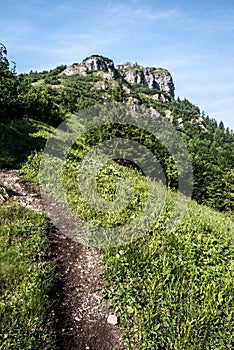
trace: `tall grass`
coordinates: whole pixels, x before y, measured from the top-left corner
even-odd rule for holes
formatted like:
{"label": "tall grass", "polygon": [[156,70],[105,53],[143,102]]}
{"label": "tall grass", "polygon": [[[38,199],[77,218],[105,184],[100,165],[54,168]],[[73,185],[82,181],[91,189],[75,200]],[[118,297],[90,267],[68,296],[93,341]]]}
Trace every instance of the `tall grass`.
{"label": "tall grass", "polygon": [[[120,318],[120,323],[126,330],[126,343],[129,348],[144,350],[179,350],[198,349],[221,350],[233,348],[233,318],[234,314],[233,305],[233,260],[234,256],[233,243],[234,223],[229,215],[219,213],[207,207],[199,205],[192,201],[186,216],[173,233],[166,230],[167,223],[173,210],[176,193],[168,191],[168,198],[159,219],[151,230],[138,240],[130,244],[115,248],[103,249],[104,255],[103,261],[105,268],[104,274],[107,284],[105,295],[111,300],[114,309]],[[77,162],[68,161],[64,171],[64,187],[71,206],[78,215],[92,224],[110,227],[132,221],[141,212],[146,196],[147,187],[143,177],[135,170],[126,168],[111,162],[105,166],[97,177],[97,188],[100,196],[109,201],[115,200],[116,184],[122,176],[128,179],[136,188],[131,202],[125,209],[110,216],[96,211],[85,203],[77,186]]]}
{"label": "tall grass", "polygon": [[128,331],[127,339],[129,346],[134,344],[139,349],[195,349],[233,349],[233,260],[234,256],[233,245],[233,224],[227,217],[193,202],[186,218],[174,234],[164,231],[163,221],[158,223],[150,233],[146,234],[143,238],[131,245],[105,251],[104,260],[106,268],[105,277],[108,282],[108,286],[106,294],[113,302],[115,310],[120,316],[121,324],[125,326]]}
{"label": "tall grass", "polygon": [[46,234],[49,228],[49,223],[45,216],[25,209],[17,205],[0,205],[0,216],[1,220],[0,225],[0,350],[16,349],[21,350],[53,350],[56,348],[55,343],[55,333],[53,329],[53,319],[50,295],[55,276],[54,267],[49,257],[50,251],[48,240]]}
{"label": "tall grass", "polygon": [[[234,224],[231,215],[219,213],[207,207],[198,205],[192,200],[188,213],[173,234],[165,229],[172,212],[176,193],[168,191],[168,198],[163,211],[159,219],[150,231],[144,233],[143,237],[130,244],[115,248],[103,249],[106,285],[105,296],[111,300],[114,310],[119,317],[121,326],[126,330],[125,338],[127,347],[142,350],[216,350],[233,349],[233,318],[234,314],[233,305],[233,260],[234,256],[233,243]],[[127,168],[110,161],[103,168],[96,177],[97,191],[104,200],[111,201],[116,199],[118,181],[123,177],[133,185],[134,191],[131,201],[124,210],[111,214],[97,211],[84,200],[77,184],[77,176],[80,162],[86,151],[84,147],[71,150],[63,170],[63,184],[70,207],[80,217],[94,226],[114,227],[124,225],[132,220],[142,212],[147,195],[147,186],[144,177],[136,170]],[[25,174],[38,163],[38,158],[34,157],[29,160],[25,167]]]}

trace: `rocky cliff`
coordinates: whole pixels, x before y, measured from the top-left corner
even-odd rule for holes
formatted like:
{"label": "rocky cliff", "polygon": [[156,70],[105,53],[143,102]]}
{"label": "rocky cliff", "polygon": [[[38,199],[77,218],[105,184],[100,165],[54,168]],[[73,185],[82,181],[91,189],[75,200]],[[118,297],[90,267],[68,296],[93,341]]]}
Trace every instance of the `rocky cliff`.
{"label": "rocky cliff", "polygon": [[172,77],[168,71],[168,70],[161,68],[149,67],[145,67],[141,66],[136,63],[127,62],[116,66],[116,68],[120,73],[123,78],[130,83],[134,83],[143,84],[143,85],[153,89],[157,89],[167,93],[174,97],[174,86],[173,82]]}
{"label": "rocky cliff", "polygon": [[174,98],[174,86],[172,77],[170,73],[165,68],[145,67],[141,66],[136,63],[127,62],[123,64],[117,65],[115,67],[113,60],[102,56],[97,55],[93,55],[83,60],[80,64],[74,64],[67,67],[62,73],[66,75],[74,75],[78,74],[82,75],[86,75],[90,72],[94,71],[106,79],[112,80],[119,79],[132,84],[133,83],[141,84],[150,88],[160,90],[169,94]]}
{"label": "rocky cliff", "polygon": [[89,73],[87,72],[95,71],[99,71],[104,73],[103,76],[108,79],[116,79],[120,77],[118,72],[116,69],[112,60],[102,56],[97,55],[93,55],[83,60],[82,63],[78,64],[74,64],[67,67],[63,72],[63,74],[68,75],[73,75],[77,74],[86,75]]}

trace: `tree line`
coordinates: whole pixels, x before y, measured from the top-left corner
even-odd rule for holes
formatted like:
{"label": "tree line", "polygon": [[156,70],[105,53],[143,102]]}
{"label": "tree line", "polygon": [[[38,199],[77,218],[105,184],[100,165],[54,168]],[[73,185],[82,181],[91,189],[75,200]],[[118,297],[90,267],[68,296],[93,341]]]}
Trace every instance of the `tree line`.
{"label": "tree line", "polygon": [[[125,101],[127,94],[122,81],[117,81],[110,84],[103,78],[94,73],[86,76],[73,76],[67,77],[59,74],[67,67],[62,65],[50,71],[36,72],[31,72],[27,74],[17,74],[15,62],[9,62],[6,47],[0,43],[0,121],[31,118],[56,126],[70,114],[87,107],[107,101]],[[152,90],[139,86],[131,86],[127,84],[131,96],[136,98],[143,105],[157,109],[161,114],[166,116],[166,111],[171,110],[171,121],[181,135],[188,148],[193,163],[194,175],[194,187],[193,196],[197,201],[222,211],[232,211],[234,200],[234,135],[232,130],[225,128],[223,122],[219,123],[214,119],[200,112],[199,108],[187,100],[168,98],[166,104],[151,98]],[[140,139],[145,141],[148,145],[157,155],[164,169],[168,185],[176,189],[176,177],[175,164],[166,150],[158,144],[156,140],[150,139],[148,134],[143,137],[139,134]],[[100,82],[107,85],[106,92],[97,87]],[[124,132],[133,133],[130,130]],[[105,132],[103,130],[103,139]]]}

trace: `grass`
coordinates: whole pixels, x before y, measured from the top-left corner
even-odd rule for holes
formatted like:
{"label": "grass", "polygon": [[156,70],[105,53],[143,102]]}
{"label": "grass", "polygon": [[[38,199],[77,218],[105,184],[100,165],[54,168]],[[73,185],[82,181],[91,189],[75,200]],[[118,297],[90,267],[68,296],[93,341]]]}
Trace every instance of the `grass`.
{"label": "grass", "polygon": [[55,332],[53,329],[53,314],[51,304],[51,289],[53,286],[55,275],[54,266],[49,257],[50,252],[49,243],[46,234],[50,226],[48,221],[44,215],[33,212],[15,204],[7,205],[0,205],[0,215],[1,219],[0,228],[0,322],[1,326],[0,331],[0,350],[16,349],[33,350],[55,350]]}
{"label": "grass", "polygon": [[[150,231],[146,232],[143,237],[132,243],[115,248],[103,248],[105,272],[104,276],[107,283],[105,296],[111,300],[114,310],[120,318],[120,323],[126,330],[125,338],[127,347],[142,350],[191,350],[203,349],[216,350],[233,349],[233,325],[234,313],[233,306],[234,302],[233,293],[233,264],[234,258],[233,239],[234,225],[230,214],[222,214],[192,201],[186,216],[173,233],[166,231],[166,225],[173,211],[173,206],[176,196],[175,192],[168,191],[166,203],[159,219]],[[107,201],[114,201],[118,194],[116,186],[119,180],[124,177],[134,186],[134,193],[130,202],[123,210],[110,213],[103,213],[92,208],[82,196],[77,185],[78,166],[82,152],[73,150],[64,168],[63,177],[63,184],[69,204],[78,215],[94,227],[100,226],[108,228],[126,224],[135,218],[142,211],[147,195],[147,188],[145,178],[136,170],[121,166],[111,161],[105,165],[96,177],[97,189],[100,197]],[[77,161],[74,159],[77,152]]]}
{"label": "grass", "polygon": [[[202,349],[217,350],[233,348],[233,263],[234,256],[233,243],[234,224],[230,217],[192,202],[186,217],[174,233],[167,232],[165,226],[172,212],[176,193],[168,192],[168,199],[161,215],[154,227],[140,239],[130,244],[116,248],[104,249],[105,280],[107,281],[106,295],[112,302],[115,312],[119,315],[121,324],[126,330],[126,345],[142,350],[156,350],[169,349],[173,350]],[[116,184],[123,177],[134,185],[134,194],[130,203],[124,210],[115,212],[111,215],[96,211],[83,200],[77,185],[77,162],[68,161],[64,173],[64,187],[69,201],[75,212],[81,217],[93,225],[100,225],[106,227],[113,227],[117,225],[123,225],[132,220],[141,212],[146,196],[147,187],[144,179],[136,170],[123,167],[110,161],[96,177],[97,187],[100,196],[109,202],[116,199]]]}
{"label": "grass", "polygon": [[130,347],[134,345],[137,349],[146,350],[176,349],[181,350],[194,349],[233,349],[233,343],[233,260],[234,256],[233,243],[233,222],[227,217],[209,209],[192,202],[189,212],[183,223],[179,226],[174,234],[165,231],[164,226],[167,214],[162,221],[157,223],[153,229],[141,239],[130,245],[105,251],[104,260],[105,268],[105,278],[108,282],[106,296],[111,299],[115,310],[120,317],[121,324],[127,329],[126,341]]}
{"label": "grass", "polygon": [[[192,201],[188,213],[174,233],[167,232],[166,225],[171,215],[176,194],[169,191],[167,201],[159,219],[149,232],[135,242],[114,248],[103,249],[104,255],[103,263],[105,268],[104,276],[107,284],[105,292],[105,297],[110,299],[114,310],[119,317],[121,326],[126,330],[125,338],[127,347],[142,350],[201,350],[233,349],[233,260],[234,256],[233,243],[234,224],[231,215],[219,213],[207,207],[199,205]],[[72,210],[93,227],[100,226],[109,228],[123,225],[133,220],[142,211],[147,195],[147,185],[144,177],[136,170],[121,166],[111,161],[105,165],[96,177],[98,195],[105,200],[111,202],[118,197],[117,184],[122,177],[126,179],[135,187],[132,199],[125,209],[111,213],[103,213],[92,208],[82,196],[77,185],[78,165],[88,150],[83,147],[76,147],[70,152],[63,170],[63,184],[66,195]],[[28,169],[36,168],[37,158],[33,158],[27,165]]]}
{"label": "grass", "polygon": [[[103,249],[104,255],[103,262],[105,269],[104,275],[106,282],[105,297],[110,299],[114,310],[119,317],[121,326],[126,330],[125,339],[127,348],[131,348],[143,350],[220,350],[233,349],[233,260],[234,256],[233,243],[234,226],[231,214],[222,214],[192,201],[188,213],[174,233],[167,232],[166,225],[173,210],[172,204],[175,199],[176,193],[168,191],[168,198],[161,216],[154,226],[140,239],[130,244],[114,248]],[[99,225],[106,227],[121,226],[134,219],[141,211],[147,196],[147,187],[145,179],[136,170],[127,168],[110,161],[99,173],[96,177],[98,195],[110,203],[118,197],[117,182],[124,177],[134,186],[134,192],[130,203],[122,211],[104,214],[89,206],[82,196],[77,185],[77,176],[80,162],[85,155],[88,149],[82,144],[70,152],[63,170],[63,185],[71,208],[81,217],[95,227]],[[29,157],[22,170],[25,176],[32,181],[36,181],[40,160],[40,153],[35,153]]]}
{"label": "grass", "polygon": [[19,120],[4,120],[0,121],[1,136],[0,137],[0,168],[19,168],[26,161],[28,156],[34,152],[39,151],[43,149],[47,138],[52,130],[52,128],[44,123],[36,121],[29,119],[23,119]]}
{"label": "grass", "polygon": [[22,164],[22,165],[18,171],[21,177],[22,181],[34,183],[38,184],[39,183],[38,172],[39,170],[42,153],[41,151],[37,152],[38,151],[34,151],[28,156],[26,162]]}

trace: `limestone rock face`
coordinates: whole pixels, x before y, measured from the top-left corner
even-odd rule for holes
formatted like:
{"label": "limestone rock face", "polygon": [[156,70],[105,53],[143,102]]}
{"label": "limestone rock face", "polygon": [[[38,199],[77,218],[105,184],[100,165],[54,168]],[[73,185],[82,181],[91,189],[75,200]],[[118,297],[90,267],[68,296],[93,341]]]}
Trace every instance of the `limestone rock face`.
{"label": "limestone rock face", "polygon": [[68,75],[76,75],[74,74],[86,75],[91,71],[100,71],[104,72],[104,77],[111,80],[112,79],[117,79],[119,76],[118,72],[115,68],[114,63],[111,59],[109,59],[102,56],[94,55],[88,58],[84,59],[82,63],[69,66],[63,71],[63,74]]}
{"label": "limestone rock face", "polygon": [[74,74],[87,75],[88,72],[95,71],[99,74],[106,79],[110,80],[114,80],[119,78],[126,82],[133,84],[134,83],[141,84],[150,88],[160,90],[174,97],[174,86],[172,77],[168,70],[164,69],[164,68],[146,67],[141,66],[136,63],[128,62],[115,66],[113,60],[102,56],[97,55],[93,55],[83,60],[83,62],[79,64],[74,64],[67,67],[62,73],[66,75],[76,75]]}
{"label": "limestone rock face", "polygon": [[172,96],[173,98],[175,94],[174,93],[175,89],[172,77],[168,70],[164,69],[154,69],[153,72],[156,82],[159,84],[160,90],[166,92]]}
{"label": "limestone rock face", "polygon": [[134,83],[143,84],[143,85],[153,89],[157,89],[167,93],[174,97],[174,86],[172,78],[168,70],[162,68],[146,67],[140,66],[136,63],[126,62],[127,63],[115,66],[120,72],[123,78],[130,83]]}

